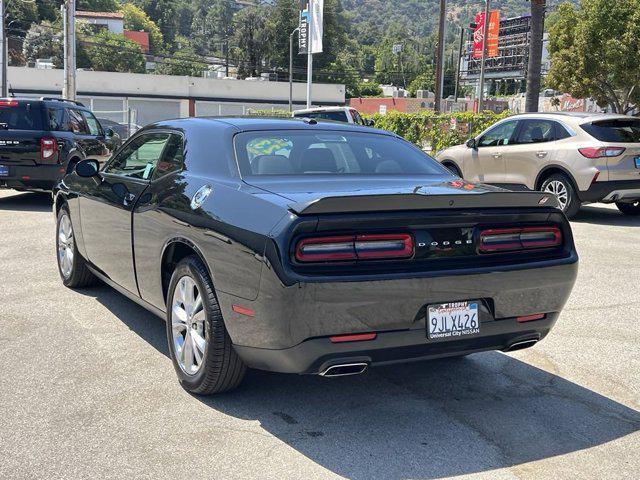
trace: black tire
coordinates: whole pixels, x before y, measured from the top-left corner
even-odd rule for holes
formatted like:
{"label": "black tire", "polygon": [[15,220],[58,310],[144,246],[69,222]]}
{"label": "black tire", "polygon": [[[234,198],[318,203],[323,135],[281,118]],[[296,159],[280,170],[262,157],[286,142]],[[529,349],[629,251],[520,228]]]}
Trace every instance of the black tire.
{"label": "black tire", "polygon": [[560,185],[566,193],[566,200],[562,206],[562,210],[568,218],[574,217],[579,211],[581,204],[573,184],[566,175],[556,173],[545,179],[541,186],[540,190],[550,193],[555,193],[556,187]]}
{"label": "black tire", "polygon": [[442,165],[446,168],[453,174],[461,178],[463,178],[460,169],[454,164],[450,162],[446,162]]}
{"label": "black tire", "polygon": [[[192,393],[207,395],[225,392],[235,389],[242,381],[246,372],[246,366],[234,350],[231,340],[226,329],[212,283],[207,270],[200,259],[196,256],[189,256],[180,261],[172,274],[167,295],[167,336],[171,358],[180,382],[184,389]],[[189,277],[194,283],[201,300],[205,317],[203,323],[203,331],[206,342],[202,359],[197,371],[193,375],[186,372],[178,359],[174,337],[174,328],[172,320],[172,313],[176,288],[183,277]],[[182,346],[186,343],[186,330],[190,328],[187,323],[185,335],[179,334],[184,340]]]}
{"label": "black tire", "polygon": [[625,215],[636,216],[640,215],[640,201],[632,203],[628,203],[616,202],[616,205],[620,212],[621,212]]}
{"label": "black tire", "polygon": [[[68,208],[65,204],[58,213],[56,224],[56,253],[58,269],[59,273],[64,285],[70,288],[78,288],[87,287],[95,284],[98,280],[88,268],[85,260],[78,251],[75,239],[75,233]],[[65,236],[66,240],[62,243],[61,232],[61,223],[67,218],[71,229],[71,237]],[[65,257],[70,251],[72,254],[72,259],[66,266],[70,265],[70,269],[64,267],[63,254],[63,250]]]}

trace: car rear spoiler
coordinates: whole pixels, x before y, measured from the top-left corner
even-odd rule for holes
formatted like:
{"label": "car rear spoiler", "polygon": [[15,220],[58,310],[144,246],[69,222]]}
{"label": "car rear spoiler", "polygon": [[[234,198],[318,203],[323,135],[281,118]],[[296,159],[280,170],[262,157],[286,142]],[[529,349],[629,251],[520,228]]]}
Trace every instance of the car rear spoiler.
{"label": "car rear spoiler", "polygon": [[307,202],[293,204],[288,207],[297,215],[308,215],[332,213],[353,213],[379,211],[419,210],[473,209],[502,208],[558,207],[557,198],[553,194],[533,191],[521,192],[495,192],[460,194],[394,194],[326,197]]}

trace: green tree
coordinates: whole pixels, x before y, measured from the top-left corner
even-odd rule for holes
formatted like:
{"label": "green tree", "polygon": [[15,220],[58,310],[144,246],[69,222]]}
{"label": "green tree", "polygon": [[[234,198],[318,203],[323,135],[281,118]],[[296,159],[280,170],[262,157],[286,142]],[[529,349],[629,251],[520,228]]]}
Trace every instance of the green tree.
{"label": "green tree", "polygon": [[201,77],[204,71],[207,69],[208,65],[189,48],[177,52],[170,58],[165,59],[156,67],[155,74],[174,75]]}
{"label": "green tree", "polygon": [[119,2],[116,0],[79,0],[77,3],[77,10],[84,11],[112,12],[115,12],[119,10],[120,6]]}
{"label": "green tree", "polygon": [[124,16],[124,26],[126,30],[143,31],[149,33],[150,48],[153,53],[158,53],[162,51],[164,47],[163,36],[159,28],[142,9],[131,3],[125,3],[121,10]]}
{"label": "green tree", "polygon": [[239,62],[238,68],[240,76],[256,76],[261,73],[269,52],[269,46],[271,42],[270,33],[266,25],[267,7],[256,7],[246,8],[238,12],[234,17],[233,23],[234,31],[234,37],[233,42],[236,47],[234,51],[234,56]]}
{"label": "green tree", "polygon": [[413,81],[409,84],[408,89],[411,96],[415,97],[418,90],[424,90],[434,92],[435,88],[435,74],[433,69],[430,65],[425,71],[425,72],[415,77]]}
{"label": "green tree", "polygon": [[369,81],[370,82],[361,82],[358,87],[359,92],[359,96],[364,97],[378,97],[382,96],[383,92],[381,87],[377,83]]}
{"label": "green tree", "polygon": [[640,54],[640,0],[620,0],[613,2],[606,0],[582,0],[580,9],[568,3],[562,4],[553,15],[551,19],[549,50],[551,57],[551,66],[547,80],[552,88],[569,93],[578,98],[593,97],[600,106],[610,106],[616,113],[630,113],[640,101]]}
{"label": "green tree", "polygon": [[[134,4],[145,12],[153,23],[157,25],[161,32],[164,40],[165,45],[171,49],[174,45],[176,35],[179,33],[179,24],[184,18],[185,14],[188,16],[190,25],[190,5],[183,0],[133,0],[129,2]],[[191,34],[187,30],[186,35]]]}
{"label": "green tree", "polygon": [[32,24],[38,21],[38,10],[35,2],[19,1],[11,1],[6,3],[6,13],[7,17],[6,22],[10,34],[23,37]]}
{"label": "green tree", "polygon": [[140,46],[136,43],[126,38],[121,34],[117,34],[104,30],[94,36],[87,39],[83,42],[86,47],[88,55],[91,60],[91,67],[95,70],[101,71],[118,72],[145,73],[145,59]]}
{"label": "green tree", "polygon": [[62,40],[61,36],[51,22],[44,21],[41,23],[32,25],[26,34],[23,44],[23,54],[26,61],[31,62],[35,61],[36,59],[51,58],[58,56],[62,47]]}

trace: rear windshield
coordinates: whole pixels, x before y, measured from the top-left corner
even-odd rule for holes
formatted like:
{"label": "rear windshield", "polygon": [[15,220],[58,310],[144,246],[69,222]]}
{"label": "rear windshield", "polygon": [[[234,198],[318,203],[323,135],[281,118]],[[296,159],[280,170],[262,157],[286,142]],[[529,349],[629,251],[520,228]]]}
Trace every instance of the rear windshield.
{"label": "rear windshield", "polygon": [[326,120],[342,122],[348,122],[347,116],[345,111],[329,111],[327,112],[314,112],[306,113],[294,114],[295,117],[300,118],[310,118],[322,120]]}
{"label": "rear windshield", "polygon": [[630,143],[640,143],[640,119],[614,119],[610,120],[600,121],[582,125],[581,126],[586,132],[598,140],[605,142]]}
{"label": "rear windshield", "polygon": [[28,102],[6,101],[0,101],[0,130],[42,130],[43,126],[41,109],[39,104]]}
{"label": "rear windshield", "polygon": [[305,131],[277,131],[241,133],[236,136],[236,149],[240,170],[243,176],[260,175],[433,175],[440,175],[448,173],[439,163],[406,141],[389,136],[365,133],[318,130],[313,132]]}

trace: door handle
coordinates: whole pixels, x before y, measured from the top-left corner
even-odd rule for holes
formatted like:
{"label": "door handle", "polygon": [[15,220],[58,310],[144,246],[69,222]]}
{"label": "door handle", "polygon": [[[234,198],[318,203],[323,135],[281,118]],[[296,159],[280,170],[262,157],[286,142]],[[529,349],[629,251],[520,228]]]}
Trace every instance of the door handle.
{"label": "door handle", "polygon": [[502,157],[502,154],[500,153],[494,153],[493,156],[493,158],[498,159]]}
{"label": "door handle", "polygon": [[548,152],[544,151],[538,151],[536,154],[538,158],[545,158],[547,156]]}

